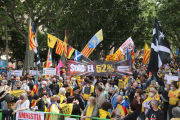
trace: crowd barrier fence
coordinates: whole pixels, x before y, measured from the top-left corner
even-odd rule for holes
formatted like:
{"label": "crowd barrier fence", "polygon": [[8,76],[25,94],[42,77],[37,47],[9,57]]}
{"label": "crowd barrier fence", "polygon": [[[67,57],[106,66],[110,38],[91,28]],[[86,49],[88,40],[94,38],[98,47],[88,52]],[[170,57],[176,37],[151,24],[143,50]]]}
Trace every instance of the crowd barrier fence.
{"label": "crowd barrier fence", "polygon": [[[79,120],[81,119],[78,119],[82,117],[79,115],[71,115],[59,113],[44,112],[43,113],[46,115],[51,114],[51,120],[54,120],[55,115],[58,115],[58,120]],[[111,119],[107,119],[95,117],[91,117],[90,120],[109,120]],[[2,119],[2,109],[0,109],[0,120]],[[13,115],[13,120],[16,120],[15,115]],[[41,112],[43,111],[35,111],[37,112]],[[27,111],[31,111],[29,110],[24,110]]]}

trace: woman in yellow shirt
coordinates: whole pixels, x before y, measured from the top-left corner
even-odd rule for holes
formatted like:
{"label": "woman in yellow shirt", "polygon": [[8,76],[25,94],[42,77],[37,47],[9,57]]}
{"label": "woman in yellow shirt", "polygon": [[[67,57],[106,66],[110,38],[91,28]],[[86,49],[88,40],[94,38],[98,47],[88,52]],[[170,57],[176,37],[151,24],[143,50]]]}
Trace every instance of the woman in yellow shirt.
{"label": "woman in yellow shirt", "polygon": [[98,117],[98,106],[96,105],[96,101],[94,97],[89,97],[86,107],[82,113],[81,116],[81,120],[90,120],[90,117]]}
{"label": "woman in yellow shirt", "polygon": [[169,118],[172,118],[173,117],[172,113],[172,109],[175,107],[176,103],[179,99],[180,97],[180,93],[179,95],[180,91],[179,92],[178,87],[176,83],[172,83],[170,89],[169,94],[168,92],[169,102]]}

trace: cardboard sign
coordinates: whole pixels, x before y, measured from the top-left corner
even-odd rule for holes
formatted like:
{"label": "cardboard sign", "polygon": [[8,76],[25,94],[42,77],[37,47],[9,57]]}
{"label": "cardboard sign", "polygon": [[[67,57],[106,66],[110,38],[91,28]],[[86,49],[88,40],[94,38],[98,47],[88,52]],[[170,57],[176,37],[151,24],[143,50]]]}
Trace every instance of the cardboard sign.
{"label": "cardboard sign", "polygon": [[127,76],[132,75],[132,71],[131,60],[114,61],[93,61],[89,62],[83,61],[76,61],[68,60],[67,63],[67,75],[70,76],[97,76],[120,75],[125,75]]}
{"label": "cardboard sign", "polygon": [[56,68],[43,68],[43,75],[56,75]]}
{"label": "cardboard sign", "polygon": [[39,112],[27,111],[20,111],[16,112],[16,120],[44,120],[44,113],[43,112]]}
{"label": "cardboard sign", "polygon": [[22,70],[14,70],[10,73],[12,74],[13,72],[14,74],[15,75],[19,77],[22,76]]}
{"label": "cardboard sign", "polygon": [[134,43],[131,38],[131,37],[129,38],[121,45],[119,49],[121,50],[123,54],[127,53],[127,47],[130,52],[131,50],[132,52]]}
{"label": "cardboard sign", "polygon": [[27,93],[23,90],[13,90],[15,91],[11,91],[10,94],[14,96],[21,97],[19,96],[23,93]]}
{"label": "cardboard sign", "polygon": [[[37,70],[29,70],[29,75],[36,75]],[[42,72],[38,71],[38,75],[41,75],[41,73]]]}

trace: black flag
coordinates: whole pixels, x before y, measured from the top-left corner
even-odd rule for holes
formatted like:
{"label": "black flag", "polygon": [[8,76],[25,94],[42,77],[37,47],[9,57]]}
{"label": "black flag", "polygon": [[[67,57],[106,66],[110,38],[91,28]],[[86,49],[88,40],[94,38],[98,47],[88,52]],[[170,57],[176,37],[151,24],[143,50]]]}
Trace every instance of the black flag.
{"label": "black flag", "polygon": [[153,31],[153,36],[151,46],[151,52],[149,61],[148,70],[148,71],[152,71],[157,72],[160,66],[167,60],[170,55],[170,47],[168,42],[162,31],[161,27],[160,27],[158,22],[156,18],[155,17],[155,21]]}

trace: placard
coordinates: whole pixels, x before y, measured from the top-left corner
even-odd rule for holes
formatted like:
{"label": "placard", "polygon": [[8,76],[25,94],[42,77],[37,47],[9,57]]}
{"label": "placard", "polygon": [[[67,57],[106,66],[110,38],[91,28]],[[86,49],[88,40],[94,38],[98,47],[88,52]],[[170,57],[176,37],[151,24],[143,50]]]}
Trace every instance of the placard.
{"label": "placard", "polygon": [[[29,70],[29,75],[36,75],[37,70]],[[38,75],[41,75],[41,71],[38,71]]]}
{"label": "placard", "polygon": [[56,75],[56,68],[43,68],[43,75]]}
{"label": "placard", "polygon": [[125,75],[127,76],[132,75],[132,67],[131,65],[132,61],[130,60],[114,61],[92,61],[88,62],[84,61],[78,61],[68,60],[67,63],[67,75],[70,76],[106,76],[110,75],[112,76],[121,75]]}
{"label": "placard", "polygon": [[0,60],[0,68],[4,67],[5,69],[6,65],[6,60]]}
{"label": "placard", "polygon": [[134,42],[132,40],[130,36],[120,47],[119,49],[121,50],[123,54],[127,53],[127,47],[129,51],[132,51],[133,49]]}
{"label": "placard", "polygon": [[164,66],[165,70],[169,69],[170,68],[169,64],[165,64]]}
{"label": "placard", "polygon": [[16,120],[44,120],[44,112],[40,112],[28,111],[19,111],[17,112],[16,113]]}
{"label": "placard", "polygon": [[22,70],[14,70],[10,73],[12,74],[13,72],[14,74],[15,75],[19,77],[22,76]]}
{"label": "placard", "polygon": [[14,96],[16,96],[20,98],[20,95],[23,93],[27,93],[23,90],[13,90],[15,91],[11,91],[10,94]]}
{"label": "placard", "polygon": [[178,76],[173,76],[165,74],[165,75],[164,79],[167,80],[167,84],[171,84],[171,81],[178,81]]}

